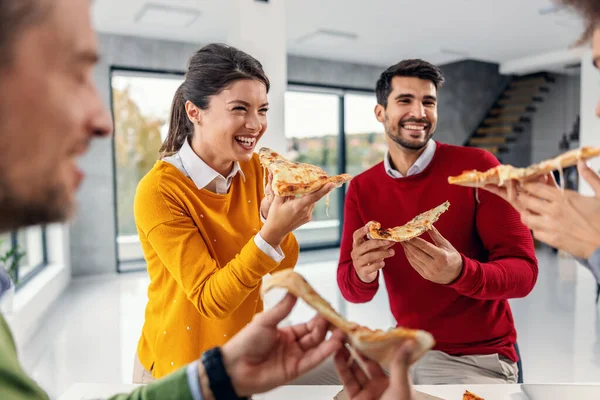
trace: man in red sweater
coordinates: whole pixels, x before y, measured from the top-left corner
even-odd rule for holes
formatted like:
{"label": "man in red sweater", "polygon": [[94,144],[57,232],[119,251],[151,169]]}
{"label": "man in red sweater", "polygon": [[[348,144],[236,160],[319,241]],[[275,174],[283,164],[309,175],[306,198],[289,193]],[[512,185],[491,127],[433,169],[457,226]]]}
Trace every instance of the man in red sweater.
{"label": "man in red sweater", "polygon": [[[486,170],[499,164],[494,155],[479,149],[453,146],[435,142],[432,138],[437,122],[437,91],[445,79],[438,68],[422,60],[405,60],[384,71],[376,85],[377,105],[374,113],[385,129],[388,148],[384,161],[354,178],[349,185],[345,207],[345,219],[337,277],[342,294],[349,302],[362,303],[370,301],[379,289],[379,270],[383,272],[392,312],[399,326],[423,329],[433,333],[437,343],[435,350],[427,354],[413,369],[413,378],[417,384],[484,383],[517,383],[516,330],[507,299],[525,297],[534,287],[538,272],[532,237],[529,231],[520,221],[519,214],[504,200],[485,191],[448,185],[447,178],[467,170]],[[441,216],[433,231],[401,245],[366,239],[368,221],[378,221],[386,228],[402,225],[418,214],[448,201],[451,205],[449,210]]]}

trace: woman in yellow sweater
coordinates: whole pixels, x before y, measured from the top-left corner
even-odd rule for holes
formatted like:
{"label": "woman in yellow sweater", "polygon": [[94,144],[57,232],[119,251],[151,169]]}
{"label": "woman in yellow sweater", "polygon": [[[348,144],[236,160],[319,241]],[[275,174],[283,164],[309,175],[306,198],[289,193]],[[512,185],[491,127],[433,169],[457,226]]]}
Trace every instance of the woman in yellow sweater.
{"label": "woman in yellow sweater", "polygon": [[144,326],[137,350],[134,383],[144,383],[163,376],[195,360],[209,348],[222,345],[246,325],[264,307],[259,293],[262,277],[278,269],[292,268],[297,260],[299,249],[292,231],[310,220],[315,203],[331,190],[331,186],[301,198],[281,198],[265,192],[263,170],[253,149],[267,128],[267,118],[269,81],[258,61],[240,50],[224,45],[211,44],[200,49],[190,60],[184,81],[177,91],[173,102],[168,136],[161,149],[161,158],[139,184],[134,204],[135,221],[147,263],[150,280]]}

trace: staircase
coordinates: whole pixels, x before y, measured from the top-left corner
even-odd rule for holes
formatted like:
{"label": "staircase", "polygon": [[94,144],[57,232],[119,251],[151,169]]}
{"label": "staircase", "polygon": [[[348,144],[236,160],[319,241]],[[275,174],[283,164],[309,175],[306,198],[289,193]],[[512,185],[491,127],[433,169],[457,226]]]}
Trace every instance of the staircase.
{"label": "staircase", "polygon": [[[536,111],[536,104],[544,101],[544,94],[550,91],[551,84],[555,81],[553,77],[546,73],[541,73],[520,77],[513,77],[479,126],[467,140],[465,146],[481,148],[492,153],[503,163],[510,163],[514,165],[525,154],[524,147],[531,146],[530,131],[531,114]],[[522,164],[528,164],[530,160],[523,160]]]}

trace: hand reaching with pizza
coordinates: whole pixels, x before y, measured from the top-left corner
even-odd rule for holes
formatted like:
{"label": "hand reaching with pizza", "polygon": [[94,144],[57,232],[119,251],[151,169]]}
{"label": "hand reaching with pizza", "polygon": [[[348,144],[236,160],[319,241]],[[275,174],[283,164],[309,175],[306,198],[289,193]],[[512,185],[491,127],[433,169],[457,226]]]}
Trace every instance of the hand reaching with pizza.
{"label": "hand reaching with pizza", "polygon": [[565,251],[576,257],[586,259],[600,246],[600,177],[596,172],[589,168],[585,162],[579,161],[578,166],[580,176],[593,188],[595,196],[584,196],[572,190],[561,190],[555,184],[551,185],[539,183],[526,183],[518,194],[511,197],[504,197],[502,193],[497,193],[508,201],[520,212],[522,222],[532,230],[535,238],[554,247]]}
{"label": "hand reaching with pizza", "polygon": [[313,211],[316,203],[330,192],[335,186],[332,184],[326,184],[317,191],[299,197],[293,196],[275,196],[269,208],[268,215],[264,224],[260,232],[262,238],[273,247],[279,246],[285,237],[294,230],[303,225],[311,220]]}
{"label": "hand reaching with pizza", "polygon": [[411,341],[406,341],[392,350],[395,354],[390,366],[389,378],[377,363],[367,359],[363,360],[371,376],[371,380],[355,363],[349,363],[349,352],[344,348],[338,351],[334,359],[336,368],[344,387],[344,392],[349,400],[414,400],[415,396],[409,373],[411,355],[414,351],[416,345]]}
{"label": "hand reaching with pizza", "polygon": [[443,237],[436,228],[432,226],[429,234],[434,244],[428,242],[418,237],[402,243],[407,259],[413,268],[424,278],[435,283],[442,284],[449,284],[456,280],[461,274],[463,266],[462,256],[451,244],[448,240]]}
{"label": "hand reaching with pizza", "polygon": [[390,248],[397,243],[384,240],[371,240],[366,237],[369,232],[369,223],[367,225],[355,231],[353,235],[353,249],[351,253],[354,268],[360,280],[366,283],[374,282],[378,275],[378,271],[385,266],[385,259],[389,258],[395,255],[395,251]]}
{"label": "hand reaching with pizza", "polygon": [[[485,186],[482,188],[502,198],[510,204],[518,211],[520,212],[524,211],[523,207],[520,201],[520,195],[524,192],[523,184],[520,182],[515,180],[511,180],[506,182],[504,186],[490,185]],[[558,186],[551,172],[536,178],[533,182],[535,182],[549,186],[558,190]]]}

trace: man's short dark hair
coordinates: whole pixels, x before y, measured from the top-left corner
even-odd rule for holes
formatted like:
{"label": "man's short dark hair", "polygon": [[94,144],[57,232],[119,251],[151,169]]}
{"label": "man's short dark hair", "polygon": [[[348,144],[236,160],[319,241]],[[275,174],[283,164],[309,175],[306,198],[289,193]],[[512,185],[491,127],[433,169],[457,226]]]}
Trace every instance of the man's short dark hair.
{"label": "man's short dark hair", "polygon": [[441,87],[445,79],[440,69],[432,64],[420,59],[408,59],[400,62],[390,67],[382,73],[376,85],[376,95],[378,104],[387,107],[388,98],[392,90],[392,80],[394,76],[407,77],[414,77],[425,80],[431,81],[438,90]]}
{"label": "man's short dark hair", "polygon": [[596,0],[553,0],[557,5],[572,9],[582,16],[587,24],[584,32],[576,44],[580,45],[590,41],[596,28],[600,27],[600,1]]}
{"label": "man's short dark hair", "polygon": [[30,24],[36,22],[43,13],[47,7],[53,1],[31,0],[0,0],[0,68],[10,64],[13,54],[14,41],[22,34],[24,28]]}

